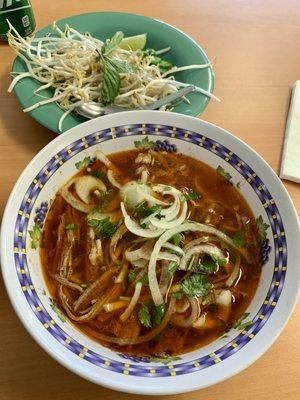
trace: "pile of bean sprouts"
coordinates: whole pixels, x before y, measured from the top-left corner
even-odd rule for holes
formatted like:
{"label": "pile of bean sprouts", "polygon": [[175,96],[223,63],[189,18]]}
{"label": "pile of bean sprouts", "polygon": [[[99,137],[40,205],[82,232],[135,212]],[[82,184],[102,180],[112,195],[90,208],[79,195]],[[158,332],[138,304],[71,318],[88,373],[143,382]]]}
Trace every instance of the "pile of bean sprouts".
{"label": "pile of bean sprouts", "polygon": [[[62,125],[65,118],[79,106],[87,102],[101,102],[101,89],[103,78],[103,70],[99,52],[104,44],[101,40],[91,36],[88,32],[83,34],[68,25],[62,30],[53,22],[53,33],[40,37],[31,36],[23,39],[9,22],[10,29],[7,35],[9,44],[27,67],[27,72],[16,72],[8,91],[11,92],[20,80],[28,77],[33,78],[41,84],[34,94],[40,96],[42,99],[24,110],[24,112],[30,112],[43,105],[56,102],[64,111],[59,121],[58,128],[62,132]],[[176,91],[180,88],[188,85],[175,79],[174,74],[181,71],[194,69],[211,68],[211,62],[204,64],[179,67],[175,66],[165,72],[161,72],[157,65],[152,65],[149,57],[145,57],[142,51],[125,50],[118,47],[114,52],[113,56],[117,59],[125,61],[133,67],[133,72],[124,73],[120,74],[121,82],[118,96],[115,99],[113,104],[131,109],[137,108],[162,98]],[[196,92],[219,101],[219,99],[211,93],[197,86]],[[46,97],[40,93],[49,88],[55,89],[51,97]],[[170,47],[154,52],[157,56],[169,51]],[[162,109],[166,109],[165,105]]]}

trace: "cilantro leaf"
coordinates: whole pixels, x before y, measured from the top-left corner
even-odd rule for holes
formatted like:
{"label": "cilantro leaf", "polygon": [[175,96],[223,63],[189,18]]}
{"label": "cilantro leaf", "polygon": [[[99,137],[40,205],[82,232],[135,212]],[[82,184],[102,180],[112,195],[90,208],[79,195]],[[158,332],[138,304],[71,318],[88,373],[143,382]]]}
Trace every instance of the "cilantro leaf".
{"label": "cilantro leaf", "polygon": [[199,197],[199,195],[195,192],[192,190],[191,190],[183,196],[186,198],[184,199],[189,200],[197,200]]}
{"label": "cilantro leaf", "polygon": [[76,224],[72,223],[68,224],[65,228],[65,230],[70,230],[74,231],[76,228]]}
{"label": "cilantro leaf", "polygon": [[111,39],[106,40],[106,43],[102,46],[101,51],[101,52],[103,55],[107,55],[116,49],[120,44],[124,36],[123,32],[119,31],[117,31]]}
{"label": "cilantro leaf", "polygon": [[141,285],[148,286],[149,286],[149,279],[147,275],[144,276],[144,277],[140,279],[140,282],[143,284]]}
{"label": "cilantro leaf", "polygon": [[171,241],[175,244],[173,245],[179,246],[180,243],[182,238],[180,234],[181,233],[176,233],[171,239]]}
{"label": "cilantro leaf", "polygon": [[152,362],[161,363],[165,365],[167,365],[174,361],[181,360],[181,358],[177,356],[170,356],[166,355],[165,357],[151,357],[148,359]]}
{"label": "cilantro leaf", "polygon": [[83,169],[89,166],[92,162],[92,161],[91,157],[87,156],[89,157],[85,157],[83,160],[76,163],[75,162],[75,167],[79,170]]}
{"label": "cilantro leaf", "polygon": [[181,299],[183,297],[183,293],[181,292],[176,292],[171,295],[176,299]]}
{"label": "cilantro leaf", "polygon": [[150,65],[157,65],[160,70],[161,73],[163,73],[169,70],[173,67],[173,64],[170,62],[166,60],[164,60],[160,57],[156,55],[156,51],[152,49],[147,49],[143,51],[143,57],[147,59]]}
{"label": "cilantro leaf", "polygon": [[137,149],[154,149],[155,147],[155,142],[149,140],[148,136],[146,136],[146,137],[139,141],[134,141],[134,144]]}
{"label": "cilantro leaf", "polygon": [[252,325],[253,323],[253,321],[252,320],[245,322],[244,320],[251,314],[249,313],[244,313],[233,325],[233,327],[234,329],[243,330]]}
{"label": "cilantro leaf", "polygon": [[139,318],[140,321],[142,325],[148,328],[152,328],[151,319],[149,308],[145,305],[143,305],[141,309],[140,309],[138,314]]}
{"label": "cilantro leaf", "polygon": [[219,257],[213,253],[209,253],[202,258],[200,262],[196,267],[200,272],[207,274],[211,274],[215,272],[217,270],[218,266],[224,266],[227,262],[227,260]]}
{"label": "cilantro leaf", "polygon": [[216,263],[213,261],[207,258],[204,259],[200,261],[202,262],[196,266],[199,271],[203,273],[210,274],[214,273],[216,271],[217,267]]}
{"label": "cilantro leaf", "polygon": [[179,266],[179,264],[177,262],[173,261],[169,263],[168,270],[168,275],[171,276],[175,273]]}
{"label": "cilantro leaf", "polygon": [[211,290],[212,286],[207,277],[203,275],[194,274],[190,276],[186,278],[185,278],[181,285],[182,290],[186,295],[191,296],[196,296],[201,297],[205,295]]}
{"label": "cilantro leaf", "polygon": [[108,185],[110,183],[107,177],[107,175],[105,171],[101,170],[93,170],[95,171],[91,171],[90,174],[91,175],[99,179],[104,183]]}
{"label": "cilantro leaf", "polygon": [[232,240],[235,245],[235,246],[239,247],[239,248],[244,246],[245,244],[245,233],[243,229],[241,229],[236,232],[237,233],[233,236]]}
{"label": "cilantro leaf", "polygon": [[128,275],[128,278],[129,282],[133,282],[136,278],[137,274],[137,272],[133,270],[131,270]]}
{"label": "cilantro leaf", "polygon": [[96,238],[109,238],[113,236],[113,235],[117,229],[117,223],[113,223],[111,222],[109,217],[108,217],[101,220],[93,219],[88,220],[88,225],[94,228]]}
{"label": "cilantro leaf", "polygon": [[134,212],[138,219],[142,219],[147,217],[154,213],[158,213],[162,210],[162,206],[158,205],[155,205],[151,207],[148,207],[145,202],[138,204],[135,208]]}
{"label": "cilantro leaf", "polygon": [[162,305],[156,306],[154,308],[154,314],[153,318],[154,322],[154,325],[160,325],[161,322],[165,312],[165,309],[164,304],[160,304]]}
{"label": "cilantro leaf", "polygon": [[31,239],[31,248],[33,249],[37,249],[40,243],[42,232],[42,225],[38,223],[35,223],[32,230],[29,230],[29,234]]}
{"label": "cilantro leaf", "polygon": [[259,216],[256,220],[257,225],[259,232],[261,242],[262,241],[264,241],[267,237],[267,229],[271,226],[263,222],[263,220],[262,216]]}
{"label": "cilantro leaf", "polygon": [[233,184],[232,180],[232,176],[226,171],[225,170],[223,167],[219,166],[218,166],[216,170],[217,173],[226,180],[226,181],[232,185]]}
{"label": "cilantro leaf", "polygon": [[209,253],[209,255],[211,258],[217,265],[222,266],[226,265],[227,263],[227,259],[224,259],[219,257],[215,254],[213,253]]}

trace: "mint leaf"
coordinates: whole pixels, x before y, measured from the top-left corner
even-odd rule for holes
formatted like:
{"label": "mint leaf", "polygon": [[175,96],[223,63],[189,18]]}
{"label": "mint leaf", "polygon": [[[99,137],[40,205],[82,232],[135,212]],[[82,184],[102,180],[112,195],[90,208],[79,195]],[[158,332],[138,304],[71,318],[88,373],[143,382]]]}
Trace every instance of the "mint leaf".
{"label": "mint leaf", "polygon": [[89,157],[85,157],[83,160],[76,163],[75,162],[75,167],[79,170],[83,169],[89,166],[92,162],[91,157],[87,156]]}
{"label": "mint leaf", "polygon": [[106,43],[102,46],[101,51],[101,52],[103,55],[107,55],[113,51],[116,50],[119,46],[124,36],[123,32],[119,31],[117,31],[114,36],[110,39],[106,40]]}
{"label": "mint leaf", "polygon": [[205,295],[211,290],[212,286],[207,277],[203,275],[194,274],[190,276],[186,278],[185,278],[181,285],[182,290],[186,295],[191,296],[203,297]]}
{"label": "mint leaf", "polygon": [[145,138],[139,141],[134,141],[134,144],[137,149],[154,149],[155,147],[155,142],[148,139],[148,136],[145,137]]}
{"label": "mint leaf", "polygon": [[236,232],[237,233],[233,236],[232,240],[236,247],[243,247],[245,244],[245,233],[243,229],[241,229]]}
{"label": "mint leaf", "polygon": [[267,229],[271,226],[263,222],[263,220],[262,216],[259,216],[256,220],[257,225],[259,232],[261,242],[262,241],[264,241],[267,237]]}
{"label": "mint leaf", "polygon": [[161,322],[165,312],[165,309],[164,304],[160,304],[162,305],[156,306],[154,308],[154,314],[153,318],[154,322],[154,325],[160,325]]}
{"label": "mint leaf", "polygon": [[35,223],[34,227],[33,225],[33,229],[28,231],[31,239],[31,248],[33,249],[37,249],[40,243],[42,232],[42,225],[38,223]]}
{"label": "mint leaf", "polygon": [[119,93],[120,85],[120,78],[119,73],[115,67],[109,62],[109,59],[103,59],[103,78],[101,90],[101,102],[105,105],[111,104]]}
{"label": "mint leaf", "polygon": [[151,318],[149,308],[145,305],[143,305],[141,309],[140,309],[138,314],[141,324],[147,328],[151,328],[152,324],[151,323]]}
{"label": "mint leaf", "polygon": [[225,170],[223,167],[219,166],[218,166],[216,170],[217,173],[222,177],[229,183],[232,185],[233,184],[232,180],[232,176],[226,171]]}

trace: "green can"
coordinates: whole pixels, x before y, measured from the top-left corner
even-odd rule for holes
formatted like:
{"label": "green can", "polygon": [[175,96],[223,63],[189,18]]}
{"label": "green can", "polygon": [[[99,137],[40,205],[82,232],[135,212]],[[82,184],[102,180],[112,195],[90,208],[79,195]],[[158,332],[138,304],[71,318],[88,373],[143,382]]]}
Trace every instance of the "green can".
{"label": "green can", "polygon": [[7,21],[8,20],[14,27],[22,37],[26,37],[34,32],[36,25],[31,5],[30,0],[0,0],[0,40],[7,41],[6,33],[8,32],[9,28]]}

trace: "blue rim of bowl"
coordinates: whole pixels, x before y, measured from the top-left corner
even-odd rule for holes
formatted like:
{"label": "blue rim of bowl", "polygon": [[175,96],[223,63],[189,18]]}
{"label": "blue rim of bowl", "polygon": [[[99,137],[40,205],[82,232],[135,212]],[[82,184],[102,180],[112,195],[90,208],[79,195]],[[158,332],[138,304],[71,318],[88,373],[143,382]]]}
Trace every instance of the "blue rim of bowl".
{"label": "blue rim of bowl", "polygon": [[[148,21],[154,21],[161,24],[165,25],[184,36],[192,42],[198,49],[206,59],[208,61],[210,61],[204,49],[189,35],[180,29],[162,20],[145,16],[140,14],[121,12],[113,12],[106,11],[102,12],[92,12],[77,14],[56,21],[57,25],[63,23],[71,18],[82,17],[90,15],[98,14],[117,15],[129,15],[135,17],[144,19]],[[209,86],[207,90],[213,93],[215,86],[215,74],[211,65],[209,68],[210,73],[208,82]],[[40,122],[34,115],[34,110],[28,113],[31,117],[43,126],[54,132],[59,135],[64,133],[65,131],[60,132],[56,130],[54,131],[50,125],[46,122]],[[21,91],[16,90],[20,82],[18,82],[13,90],[22,108],[26,108],[28,105],[24,103],[23,99],[21,95]],[[197,115],[193,115],[196,117],[203,113],[208,105],[211,99],[205,95],[205,100],[204,104],[202,108],[197,110]],[[42,31],[49,28],[52,25],[50,24],[35,32],[35,34],[39,34]],[[20,58],[16,57],[13,62],[11,72],[14,72],[16,63]],[[86,121],[82,121],[77,123],[80,125]]]}
{"label": "blue rim of bowl", "polygon": [[[14,239],[14,255],[16,271],[21,288],[26,299],[34,314],[49,333],[67,349],[79,357],[101,368],[126,375],[144,377],[169,377],[196,372],[220,363],[236,353],[251,341],[263,327],[273,312],[283,289],[287,268],[287,243],[283,223],[277,206],[266,186],[253,169],[233,152],[221,144],[196,132],[171,126],[159,124],[130,124],[94,132],[70,144],[60,151],[47,162],[30,184],[20,205],[16,220]],[[96,146],[105,141],[127,136],[135,136],[137,135],[151,135],[155,137],[166,137],[179,139],[201,147],[215,154],[230,165],[249,183],[259,199],[267,214],[272,233],[275,258],[271,283],[266,297],[253,319],[253,324],[241,332],[231,341],[214,352],[191,361],[174,363],[166,366],[141,365],[141,363],[120,362],[103,356],[87,348],[69,336],[45,309],[35,289],[29,273],[26,251],[26,243],[29,219],[40,192],[47,181],[64,163],[75,155],[90,147]]]}

